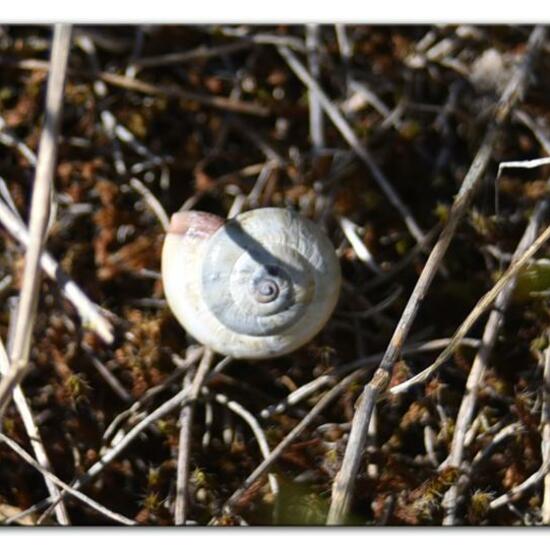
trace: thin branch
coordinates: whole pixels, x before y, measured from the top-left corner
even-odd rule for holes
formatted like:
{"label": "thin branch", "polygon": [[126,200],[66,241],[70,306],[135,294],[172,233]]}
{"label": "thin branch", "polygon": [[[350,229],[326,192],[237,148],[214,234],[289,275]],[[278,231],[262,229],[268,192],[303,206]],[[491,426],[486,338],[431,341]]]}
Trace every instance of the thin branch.
{"label": "thin branch", "polygon": [[79,488],[98,474],[117,456],[145,429],[180,406],[182,406],[190,400],[189,394],[190,392],[189,388],[185,388],[179,392],[148,415],[131,429],[116,445],[110,449],[72,486]]}
{"label": "thin branch", "polygon": [[380,274],[365,283],[363,287],[364,291],[366,292],[382,285],[388,282],[406,268],[411,265],[413,261],[417,258],[426,245],[427,246],[434,240],[438,233],[440,228],[440,224],[437,224],[427,232],[424,243],[417,243],[398,261],[393,265],[391,269]]}
{"label": "thin branch", "polygon": [[[116,120],[110,111],[102,110],[100,113],[100,118],[105,135],[108,137],[112,146],[112,150],[113,162],[115,170],[119,176],[126,177],[128,170],[124,158],[121,147],[116,135]],[[105,86],[102,81],[96,81],[96,84],[99,83]],[[98,87],[95,85],[94,89]]]}
{"label": "thin branch", "polygon": [[156,216],[164,230],[166,233],[168,231],[169,223],[169,219],[162,205],[154,195],[141,181],[136,178],[131,178],[130,183],[131,187],[143,197],[147,204]]}
{"label": "thin branch", "polygon": [[254,46],[253,42],[241,40],[241,41],[211,47],[207,47],[203,45],[193,49],[181,52],[173,52],[166,54],[141,58],[133,61],[129,67],[138,70],[149,67],[156,67],[181,64],[199,59],[208,59],[214,57],[225,55],[246,49]]}
{"label": "thin branch", "polygon": [[495,499],[490,502],[489,507],[492,510],[496,509],[504,505],[509,503],[527,490],[535,485],[547,475],[549,470],[550,465],[549,461],[545,461],[540,468],[523,482],[506,493]]}
{"label": "thin branch", "polygon": [[534,57],[544,42],[545,29],[539,26],[534,29],[530,36],[525,57],[508,84],[497,106],[494,119],[490,124],[482,143],[465,177],[451,209],[448,220],[427,261],[395,330],[378,369],[369,383],[365,387],[354,416],[342,466],[334,481],[331,505],[327,521],[330,525],[343,523],[351,505],[355,483],[365,442],[368,427],[375,402],[388,385],[393,367],[399,357],[401,350],[432,281],[456,230],[480,184],[481,178],[490,160],[492,149],[500,129],[510,112],[516,100],[523,91]]}
{"label": "thin branch", "polygon": [[484,461],[497,449],[500,444],[508,438],[517,435],[523,431],[523,426],[518,421],[503,427],[494,433],[491,433],[491,437],[488,445],[478,451],[471,462],[470,470],[472,471],[480,465]]}
{"label": "thin branch", "polygon": [[[189,401],[189,388],[185,388],[179,392],[148,415],[137,424],[111,448],[96,462],[89,469],[89,470],[73,483],[71,487],[75,489],[79,489],[89,482],[96,476],[130,444],[134,441],[139,434],[148,427],[155,422]],[[42,521],[50,514],[51,506],[42,516],[39,521]],[[54,506],[58,503],[50,498],[44,500]],[[59,500],[64,498],[67,492],[66,490],[60,495]]]}
{"label": "thin branch", "polygon": [[101,440],[105,441],[109,441],[121,423],[125,421],[130,417],[137,414],[143,406],[151,401],[153,397],[164,390],[173,383],[193,366],[202,356],[204,348],[200,347],[188,350],[186,358],[182,359],[174,354],[172,360],[176,367],[172,373],[161,383],[148,389],[144,394],[127,409],[117,415],[105,430]]}
{"label": "thin branch", "polygon": [[[115,170],[119,176],[125,176],[127,172],[121,149],[120,144],[116,138],[116,119],[110,111],[100,107],[100,118],[105,134],[110,140],[113,150],[113,158]],[[85,34],[76,33],[75,42],[87,55],[90,61],[93,71],[100,71],[100,66],[95,45],[91,37]],[[99,79],[94,81],[93,85],[93,89],[96,96],[100,101],[100,105],[104,105],[104,100],[107,95],[107,87],[105,83]]]}
{"label": "thin branch", "polygon": [[517,168],[528,169],[537,168],[545,165],[550,164],[550,157],[542,157],[544,158],[533,159],[522,161],[518,161],[500,162],[496,180],[500,178],[502,171],[506,168]]}
{"label": "thin branch", "polygon": [[134,60],[128,69],[139,70],[150,67],[157,67],[171,65],[178,65],[199,59],[204,60],[214,57],[223,56],[250,48],[257,44],[279,45],[284,44],[294,49],[301,51],[305,49],[302,41],[294,37],[286,37],[277,35],[261,34],[251,35],[247,36],[236,33],[231,34],[221,29],[222,33],[226,35],[239,38],[238,41],[211,47],[201,46],[190,50],[179,52],[173,52],[156,56],[145,57]]}
{"label": "thin branch", "polygon": [[531,130],[547,154],[550,154],[550,140],[548,136],[548,133],[545,128],[542,127],[525,112],[519,109],[514,112],[514,118],[521,122]]}
{"label": "thin branch", "polygon": [[336,24],[335,27],[337,43],[345,74],[346,92],[349,93],[349,89],[351,82],[351,62],[353,55],[353,46],[347,34],[346,27],[344,24]]}
{"label": "thin branch", "polygon": [[94,354],[92,347],[82,341],[81,347],[99,374],[106,382],[116,395],[118,395],[124,402],[129,403],[133,400],[131,395],[103,362]]}
{"label": "thin branch", "polygon": [[238,39],[249,41],[255,44],[275,45],[277,46],[284,45],[301,52],[306,50],[303,40],[293,36],[277,34],[261,33],[247,34],[249,31],[240,27],[219,27],[217,26],[215,30],[217,33],[221,32],[224,36],[240,38]]}
{"label": "thin branch", "polygon": [[32,526],[36,525],[36,518],[34,517],[35,507],[28,509],[22,510],[18,507],[3,503],[4,504],[0,504],[0,524],[1,526],[13,524]]}
{"label": "thin branch", "polygon": [[338,317],[347,318],[357,320],[364,320],[372,317],[376,317],[393,305],[403,292],[403,287],[399,286],[395,286],[393,292],[376,304],[369,307],[365,306],[364,309],[355,311],[351,310],[343,311],[338,312]]}
{"label": "thin branch", "polygon": [[[311,88],[308,93],[310,136],[314,152],[318,153],[325,145],[324,128],[324,124],[322,108],[317,95]],[[317,80],[321,77],[320,54],[320,27],[316,24],[308,24],[306,27],[306,45],[309,69],[313,79]]]}
{"label": "thin branch", "polygon": [[189,398],[186,404],[182,408],[180,416],[180,432],[178,452],[175,508],[174,519],[175,525],[185,525],[188,514],[188,503],[187,486],[189,474],[190,462],[191,434],[194,412],[194,406],[203,385],[206,379],[213,360],[214,354],[209,348],[205,348],[204,353],[193,380],[186,385],[189,390]]}
{"label": "thin branch", "polygon": [[355,94],[342,105],[342,108],[346,113],[352,110],[353,106],[359,102],[355,98],[359,96],[362,104],[361,106],[368,102],[377,112],[387,120],[391,120],[392,113],[386,104],[382,102],[378,96],[373,91],[367,87],[365,83],[354,80],[350,80],[349,88]]}
{"label": "thin branch", "polygon": [[[152,166],[161,166],[173,160],[170,156],[163,157],[159,156],[150,151],[145,145],[138,140],[130,130],[118,122],[109,111],[102,111],[102,118],[108,120],[110,126],[112,125],[115,135],[120,141],[126,144],[135,152],[139,155],[145,157]],[[135,173],[141,169],[135,167],[140,165],[135,165],[131,170]],[[112,120],[108,119],[112,116]]]}
{"label": "thin branch", "polygon": [[0,176],[0,194],[2,198],[11,211],[17,218],[23,225],[22,219],[13,200],[7,184],[5,180]]}
{"label": "thin branch", "polygon": [[13,147],[28,161],[31,166],[35,166],[37,158],[35,154],[24,142],[20,140],[8,130],[5,120],[0,115],[0,143],[8,147]]}
{"label": "thin branch", "polygon": [[[465,438],[473,417],[478,392],[481,384],[501,326],[515,287],[515,279],[512,279],[503,289],[496,298],[494,307],[485,326],[482,338],[482,344],[475,358],[467,380],[465,391],[459,410],[455,424],[449,457],[446,466],[459,467],[462,462]],[[512,258],[512,263],[517,261],[535,239],[545,215],[548,205],[545,201],[537,206]],[[443,503],[445,511],[444,525],[453,525],[455,521],[456,503],[458,495],[458,485],[454,483],[444,496]]]}
{"label": "thin branch", "polygon": [[201,443],[203,450],[207,450],[210,445],[212,433],[212,429],[214,418],[214,410],[211,402],[207,401],[205,404],[204,423],[204,430]]}
{"label": "thin branch", "polygon": [[13,347],[11,351],[11,366],[9,374],[2,378],[0,385],[0,419],[1,419],[14,389],[24,376],[27,368],[40,284],[40,272],[39,265],[49,219],[53,177],[57,155],[57,145],[62,113],[64,83],[71,38],[71,25],[60,24],[55,26],[51,57],[51,70],[47,85],[45,120],[41,136],[33,190],[30,216],[29,245],[26,254],[21,293],[15,329]]}
{"label": "thin branch", "polygon": [[340,225],[344,234],[351,245],[357,257],[363,262],[377,275],[382,275],[383,273],[381,269],[377,264],[374,258],[366,246],[363,240],[358,236],[357,232],[358,226],[350,220],[344,216],[339,218]]}

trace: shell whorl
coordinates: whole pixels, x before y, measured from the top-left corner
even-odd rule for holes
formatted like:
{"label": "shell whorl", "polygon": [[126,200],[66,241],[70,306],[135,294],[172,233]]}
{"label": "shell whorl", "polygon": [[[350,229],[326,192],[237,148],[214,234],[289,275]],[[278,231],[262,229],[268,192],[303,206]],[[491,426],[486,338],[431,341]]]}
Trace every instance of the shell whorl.
{"label": "shell whorl", "polygon": [[163,279],[168,302],[180,322],[197,340],[224,354],[242,358],[272,357],[290,352],[307,342],[322,328],[336,305],[340,284],[339,264],[329,239],[310,221],[289,210],[274,208],[265,208],[246,212],[226,222],[209,214],[189,212],[172,221],[172,231],[168,233],[163,250]]}

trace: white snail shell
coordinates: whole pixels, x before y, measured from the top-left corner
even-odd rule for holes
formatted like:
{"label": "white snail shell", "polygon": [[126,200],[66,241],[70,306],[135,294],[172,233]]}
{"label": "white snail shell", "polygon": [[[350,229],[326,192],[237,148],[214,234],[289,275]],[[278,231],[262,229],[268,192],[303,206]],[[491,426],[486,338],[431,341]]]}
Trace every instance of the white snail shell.
{"label": "white snail shell", "polygon": [[165,294],[169,305],[181,325],[198,341],[220,353],[237,358],[267,358],[289,353],[311,340],[326,323],[337,303],[341,279],[340,266],[331,242],[314,223],[289,210],[278,208],[263,208],[246,212],[228,221],[208,213],[191,211],[174,214],[165,240],[162,255],[162,273]]}

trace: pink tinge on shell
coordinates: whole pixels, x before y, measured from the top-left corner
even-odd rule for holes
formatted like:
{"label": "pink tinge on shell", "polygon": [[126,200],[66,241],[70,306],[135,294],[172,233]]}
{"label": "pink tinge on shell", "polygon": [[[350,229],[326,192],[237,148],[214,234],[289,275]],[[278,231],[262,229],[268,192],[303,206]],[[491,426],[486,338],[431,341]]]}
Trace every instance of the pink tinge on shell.
{"label": "pink tinge on shell", "polygon": [[225,220],[218,216],[206,212],[196,211],[186,211],[173,214],[171,218],[168,233],[184,235],[193,238],[208,238],[214,233],[223,225]]}

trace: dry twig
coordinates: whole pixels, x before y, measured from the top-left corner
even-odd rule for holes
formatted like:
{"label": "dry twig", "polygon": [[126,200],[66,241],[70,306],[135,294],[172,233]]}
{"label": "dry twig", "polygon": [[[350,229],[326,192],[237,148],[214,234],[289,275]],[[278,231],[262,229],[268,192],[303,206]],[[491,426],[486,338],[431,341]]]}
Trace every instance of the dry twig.
{"label": "dry twig", "polygon": [[50,204],[52,192],[52,183],[57,154],[57,144],[62,112],[63,92],[71,35],[71,25],[55,25],[51,59],[51,71],[48,81],[44,127],[41,136],[32,197],[29,234],[30,236],[29,245],[26,253],[22,287],[10,360],[10,372],[0,381],[0,420],[11,397],[12,391],[23,378],[27,368],[31,339],[39,293],[40,273],[39,265],[50,213]]}
{"label": "dry twig", "polygon": [[496,509],[504,505],[509,503],[514,499],[518,497],[527,490],[535,485],[547,475],[550,465],[549,461],[545,461],[539,469],[524,481],[503,495],[500,496],[490,502],[489,507],[492,510]]}
{"label": "dry twig", "polygon": [[168,232],[169,222],[169,218],[161,204],[151,191],[139,180],[136,178],[131,178],[130,183],[131,187],[141,195],[142,195],[147,204],[156,216],[165,232]]}
{"label": "dry twig", "polygon": [[[314,91],[310,90],[308,95],[309,105],[309,119],[311,140],[314,151],[318,153],[325,146],[323,112],[317,95]],[[311,75],[314,80],[319,80],[321,70],[320,61],[320,30],[319,25],[309,23],[306,27],[306,45],[308,56],[308,62]]]}

